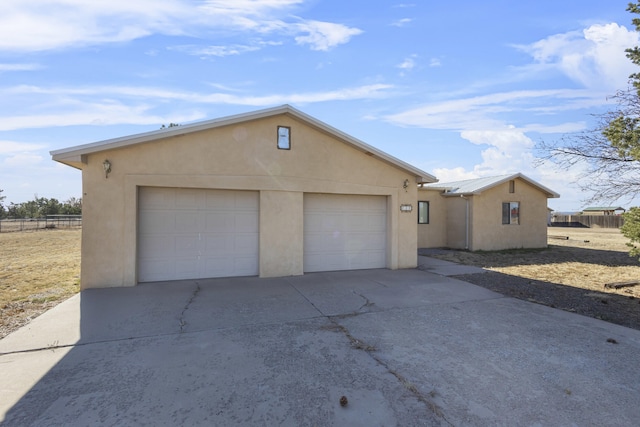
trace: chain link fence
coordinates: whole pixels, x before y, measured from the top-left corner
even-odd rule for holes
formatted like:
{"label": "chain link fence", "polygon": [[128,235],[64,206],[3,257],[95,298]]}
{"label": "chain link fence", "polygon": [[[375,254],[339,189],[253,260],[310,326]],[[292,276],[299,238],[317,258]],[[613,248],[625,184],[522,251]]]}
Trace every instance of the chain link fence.
{"label": "chain link fence", "polygon": [[82,215],[50,215],[44,218],[34,218],[8,219],[0,220],[0,233],[30,231],[46,229],[63,229],[82,228]]}

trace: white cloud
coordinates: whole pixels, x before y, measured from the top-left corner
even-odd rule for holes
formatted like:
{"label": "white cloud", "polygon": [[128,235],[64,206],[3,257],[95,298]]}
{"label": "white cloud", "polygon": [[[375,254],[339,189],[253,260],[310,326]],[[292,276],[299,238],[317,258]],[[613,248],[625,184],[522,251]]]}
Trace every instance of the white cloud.
{"label": "white cloud", "polygon": [[218,45],[208,46],[199,46],[190,45],[186,46],[175,46],[170,48],[170,50],[180,51],[190,54],[188,55],[203,56],[211,56],[222,57],[234,55],[238,55],[244,53],[259,50],[260,46],[236,45],[222,46]]}
{"label": "white cloud", "polygon": [[[555,108],[564,109],[567,102],[573,102],[574,109],[580,108],[580,102],[586,102],[585,106],[590,106],[594,97],[600,98],[599,105],[603,104],[603,97],[590,91],[557,89],[559,90],[526,90],[495,93],[464,98],[455,99],[423,105],[385,117],[390,122],[404,126],[414,126],[435,129],[462,130],[490,130],[501,129],[507,124],[502,115],[520,112],[535,112],[541,101],[553,105],[546,112],[547,114]],[[524,122],[521,126],[528,125]]]}
{"label": "white cloud", "polygon": [[0,117],[0,131],[37,128],[83,125],[139,124],[156,124],[170,122],[186,122],[204,118],[203,113],[182,111],[169,115],[158,115],[150,112],[150,107],[146,105],[135,105],[131,106],[113,102],[93,103],[78,101],[59,106],[56,111],[47,114],[6,116]]}
{"label": "white cloud", "polygon": [[[51,112],[40,114],[4,116],[0,117],[0,131],[21,129],[79,125],[142,124],[154,124],[172,122],[187,122],[202,119],[206,116],[193,108],[193,104],[229,104],[261,107],[284,104],[294,104],[361,99],[376,99],[386,97],[388,92],[394,86],[383,84],[373,84],[320,92],[308,92],[259,96],[224,93],[199,93],[175,91],[151,87],[115,86],[107,86],[72,88],[42,88],[34,86],[20,86],[0,91],[0,95],[18,95],[22,98],[29,94],[53,98],[48,103]],[[167,101],[177,101],[186,102],[192,105],[188,112],[177,105],[172,113],[164,112],[162,114],[155,112],[154,107],[164,105]],[[124,99],[120,101],[101,100],[101,96],[112,98],[118,95]],[[126,104],[124,98],[130,99]]]}
{"label": "white cloud", "polygon": [[44,148],[44,146],[39,144],[27,143],[12,141],[0,140],[0,155],[4,155],[34,151]]}
{"label": "white cloud", "polygon": [[458,167],[454,168],[437,168],[433,169],[433,174],[437,177],[439,181],[444,183],[464,180],[478,178],[479,176],[476,172],[472,171],[468,171],[462,167]]}
{"label": "white cloud", "polygon": [[405,70],[412,70],[416,65],[415,58],[418,56],[414,54],[409,57],[405,58],[403,62],[396,66],[399,68]]}
{"label": "white cloud", "polygon": [[188,0],[112,0],[108,2],[79,0],[3,0],[3,12],[0,16],[0,51],[42,51],[129,41],[154,34],[197,36],[205,40],[216,34],[237,34],[249,39],[258,35],[274,34],[294,38],[298,44],[310,46],[314,50],[328,50],[338,45],[346,43],[362,30],[335,23],[301,19],[290,14],[294,8],[301,4],[303,0],[205,0],[195,3]]}
{"label": "white cloud", "polygon": [[16,167],[25,168],[32,167],[39,164],[44,160],[43,156],[37,154],[29,153],[21,153],[5,157],[2,163],[8,167],[18,168]]}
{"label": "white cloud", "polygon": [[186,15],[195,15],[194,11],[190,12],[183,1],[175,0],[139,0],[135,1],[117,0],[106,2],[89,2],[82,0],[31,0],[27,2],[20,0],[3,0],[3,12],[0,16],[0,50],[15,51],[34,51],[56,49],[72,46],[81,46],[112,42],[128,41],[157,32],[164,34],[180,34],[184,32],[180,25],[186,20],[193,20]]}
{"label": "white cloud", "polygon": [[465,131],[461,132],[461,137],[476,145],[487,146],[481,153],[482,162],[474,167],[472,174],[476,177],[495,175],[500,174],[522,172],[526,173],[533,170],[533,156],[531,151],[535,143],[521,131],[514,128],[504,128],[506,129],[489,131]]}
{"label": "white cloud", "polygon": [[502,152],[511,152],[516,153],[520,151],[528,150],[534,146],[534,142],[521,131],[511,128],[512,129],[498,130],[466,131],[461,132],[461,137],[477,145],[490,145],[496,147]]}
{"label": "white cloud", "polygon": [[42,163],[43,157],[38,151],[44,149],[45,145],[30,143],[4,140],[0,140],[0,164],[8,168],[26,168]]}
{"label": "white cloud", "polygon": [[516,47],[530,54],[534,60],[538,70],[555,69],[587,88],[602,90],[614,90],[625,86],[628,76],[635,71],[635,67],[628,59],[625,54],[625,49],[638,45],[640,39],[637,32],[629,30],[615,23],[610,23],[605,25],[593,25],[581,31],[575,31],[553,35],[528,45],[520,45]]}
{"label": "white cloud", "polygon": [[440,59],[438,58],[431,58],[429,66],[432,67],[440,67],[442,64]]}
{"label": "white cloud", "polygon": [[296,28],[302,33],[307,33],[304,35],[295,37],[296,42],[301,45],[310,45],[312,50],[322,51],[326,51],[338,45],[347,43],[353,36],[361,34],[363,31],[356,28],[351,28],[341,24],[309,20],[297,25]]}
{"label": "white cloud", "polygon": [[42,68],[39,64],[25,63],[0,63],[0,72],[9,71],[31,71],[36,70]]}
{"label": "white cloud", "polygon": [[[154,99],[189,101],[193,103],[214,103],[244,105],[264,106],[287,103],[307,103],[324,101],[381,98],[387,96],[385,91],[394,87],[393,85],[383,84],[371,84],[360,86],[350,87],[324,92],[305,92],[289,94],[279,94],[259,96],[249,95],[239,95],[224,93],[205,93],[185,92],[152,87],[124,86],[94,86],[73,88],[67,87],[60,87],[46,88],[35,86],[28,86],[24,85],[0,90],[0,94],[15,95],[26,95],[30,94],[45,95],[51,95],[64,99],[68,99],[74,96],[86,96],[92,99],[98,96],[113,96],[117,95],[145,100]],[[111,107],[118,104],[111,102],[104,105]],[[72,105],[75,101],[68,101]]]}
{"label": "white cloud", "polygon": [[408,18],[404,18],[392,22],[391,26],[402,27],[412,22],[414,20],[409,18]]}

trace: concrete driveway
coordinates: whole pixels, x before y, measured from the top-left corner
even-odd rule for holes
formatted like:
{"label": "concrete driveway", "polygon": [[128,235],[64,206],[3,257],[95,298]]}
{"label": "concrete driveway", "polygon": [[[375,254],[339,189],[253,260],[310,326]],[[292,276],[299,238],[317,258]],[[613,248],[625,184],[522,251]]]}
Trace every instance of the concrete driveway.
{"label": "concrete driveway", "polygon": [[[389,426],[638,425],[640,418],[640,331],[510,298],[446,276],[453,266],[438,264],[422,270],[375,270],[321,273],[278,279],[238,278],[147,284],[131,288],[89,290],[64,302],[0,342],[0,413],[5,425],[180,425]],[[346,406],[339,405],[342,395],[349,399]]]}

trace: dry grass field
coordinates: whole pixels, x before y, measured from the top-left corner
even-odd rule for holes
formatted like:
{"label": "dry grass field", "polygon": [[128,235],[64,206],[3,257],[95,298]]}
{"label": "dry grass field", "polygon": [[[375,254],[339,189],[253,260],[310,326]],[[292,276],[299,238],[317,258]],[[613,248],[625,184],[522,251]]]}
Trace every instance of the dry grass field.
{"label": "dry grass field", "polygon": [[80,242],[81,230],[54,230],[6,233],[0,234],[0,338],[27,323],[33,318],[79,291],[80,259]]}
{"label": "dry grass field", "polygon": [[[628,255],[627,239],[616,229],[608,229],[568,228],[554,227],[548,229],[548,249],[540,250],[523,250],[484,252],[451,251],[437,257],[441,259],[482,267],[489,270],[509,275],[579,288],[628,296],[640,297],[640,286],[617,289],[605,289],[604,284],[618,282],[640,281],[640,263],[637,258],[633,258]],[[553,237],[569,238],[567,240]]]}
{"label": "dry grass field", "polygon": [[[606,283],[640,280],[640,261],[628,256],[626,240],[617,229],[549,228],[549,249],[484,252],[447,251],[436,257],[456,262],[482,267],[492,272],[460,278],[517,298],[525,299],[634,327],[640,328],[640,302],[640,286],[611,290],[604,287]],[[42,231],[0,234],[0,338],[26,324],[33,318],[79,291],[81,230],[42,230]],[[552,236],[568,237],[568,239],[557,239]],[[602,296],[611,295],[611,300]],[[597,307],[592,307],[595,300]]]}

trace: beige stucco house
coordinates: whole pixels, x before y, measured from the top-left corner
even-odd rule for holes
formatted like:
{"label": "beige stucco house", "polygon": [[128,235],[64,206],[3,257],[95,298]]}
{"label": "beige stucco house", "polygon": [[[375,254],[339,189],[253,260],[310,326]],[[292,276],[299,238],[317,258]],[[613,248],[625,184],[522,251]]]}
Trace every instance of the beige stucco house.
{"label": "beige stucco house", "polygon": [[520,173],[445,183],[431,183],[419,185],[418,196],[418,247],[423,248],[445,247],[457,249],[480,250],[497,250],[517,248],[541,248],[547,246],[547,222],[548,216],[547,199],[560,197],[556,193]]}
{"label": "beige stucco house", "polygon": [[284,106],[58,150],[51,153],[54,160],[82,170],[83,196],[83,218],[81,288],[131,286],[141,282],[232,276],[258,275],[264,277],[295,275],[316,271],[374,268],[409,268],[417,266],[418,226],[416,205],[419,184],[436,182],[435,177],[358,140],[289,106]]}

